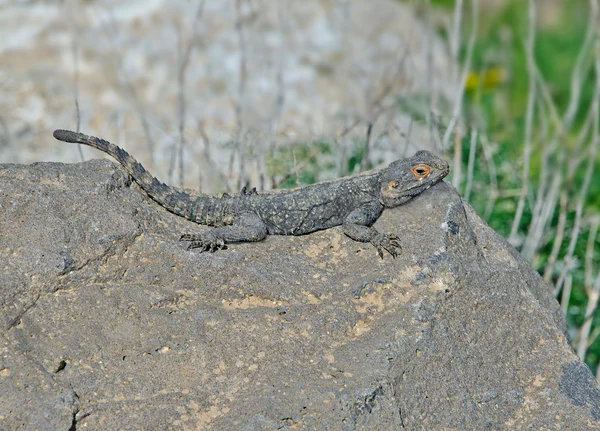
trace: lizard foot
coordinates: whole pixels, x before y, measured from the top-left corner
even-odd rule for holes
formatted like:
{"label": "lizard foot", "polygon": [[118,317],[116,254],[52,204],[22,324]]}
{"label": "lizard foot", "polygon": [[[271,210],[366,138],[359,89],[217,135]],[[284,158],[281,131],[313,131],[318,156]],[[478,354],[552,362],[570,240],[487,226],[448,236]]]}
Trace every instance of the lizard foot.
{"label": "lizard foot", "polygon": [[227,248],[227,246],[222,238],[215,237],[211,235],[185,234],[180,237],[180,241],[191,241],[187,248],[187,250],[199,249],[200,253],[208,251],[212,253],[218,250],[223,250]]}
{"label": "lizard foot", "polygon": [[212,253],[218,250],[223,250],[227,248],[227,246],[222,239],[217,239],[214,241],[192,241],[187,248],[187,250],[198,249],[200,253],[208,251]]}
{"label": "lizard foot", "polygon": [[200,241],[203,239],[203,235],[201,234],[184,234],[180,237],[179,241]]}
{"label": "lizard foot", "polygon": [[256,187],[252,188],[253,189],[248,189],[248,187],[244,186],[241,190],[240,194],[244,196],[247,196],[258,195],[258,193]]}
{"label": "lizard foot", "polygon": [[374,238],[371,242],[378,252],[379,256],[383,259],[383,250],[387,251],[394,258],[396,257],[401,249],[399,237],[393,234],[389,234],[381,233]]}

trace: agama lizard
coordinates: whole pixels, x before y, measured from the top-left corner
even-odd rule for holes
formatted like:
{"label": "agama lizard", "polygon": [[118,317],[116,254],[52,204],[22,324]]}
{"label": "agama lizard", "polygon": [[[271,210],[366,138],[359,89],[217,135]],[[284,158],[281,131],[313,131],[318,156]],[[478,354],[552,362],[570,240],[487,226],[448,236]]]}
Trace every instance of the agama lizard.
{"label": "agama lizard", "polygon": [[60,141],[87,145],[109,154],[116,159],[151,198],[171,212],[197,223],[215,227],[211,231],[201,234],[183,234],[179,240],[190,241],[188,249],[213,252],[225,248],[227,243],[259,241],[264,239],[267,234],[284,235],[300,235],[341,225],[345,234],[353,240],[373,244],[382,259],[384,249],[395,258],[400,248],[399,236],[379,232],[372,226],[385,208],[392,208],[403,204],[442,180],[450,172],[448,163],[427,151],[419,151],[412,157],[394,161],[387,168],[289,190],[261,193],[243,190],[241,195],[217,197],[184,191],[166,185],[153,176],[133,157],[119,147],[102,139],[67,130],[56,130],[53,135]]}

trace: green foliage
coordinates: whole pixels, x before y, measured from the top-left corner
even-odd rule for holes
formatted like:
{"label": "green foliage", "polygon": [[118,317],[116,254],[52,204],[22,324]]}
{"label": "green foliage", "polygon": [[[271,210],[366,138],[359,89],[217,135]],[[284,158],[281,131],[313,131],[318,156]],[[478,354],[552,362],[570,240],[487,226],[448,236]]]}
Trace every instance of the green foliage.
{"label": "green foliage", "polygon": [[291,188],[303,185],[312,184],[321,180],[318,176],[324,172],[332,172],[335,168],[335,164],[332,157],[332,143],[325,140],[319,140],[306,143],[299,143],[288,146],[284,146],[276,147],[272,153],[267,158],[267,167],[269,175],[274,179],[274,183],[280,188]]}
{"label": "green foliage", "polygon": [[[330,140],[318,140],[307,143],[297,143],[287,146],[276,147],[267,159],[268,174],[273,178],[273,183],[279,188],[292,188],[304,185],[312,184],[335,177],[339,151]],[[365,141],[357,138],[350,146],[348,154],[343,171],[351,174],[360,170],[360,165],[365,153]]]}
{"label": "green foliage", "polygon": [[[528,89],[528,77],[525,41],[528,35],[528,1],[510,0],[494,10],[480,10],[478,34],[472,60],[472,71],[467,80],[464,107],[466,123],[488,137],[496,166],[499,195],[487,222],[498,232],[507,237],[510,232],[522,184],[523,155]],[[535,62],[546,83],[559,117],[566,113],[571,95],[571,78],[576,61],[584,43],[589,3],[576,0],[567,0],[545,8],[542,2],[537,2],[537,23],[535,45]],[[528,199],[519,228],[520,235],[524,238],[529,229],[532,218],[532,197],[539,184],[542,168],[542,158],[548,135],[556,132],[556,126],[549,120],[550,114],[538,87],[533,136]],[[584,289],[585,256],[590,223],[582,223],[575,251],[576,265],[572,272],[573,281],[567,316],[570,333],[574,336],[583,323],[588,296]],[[587,67],[588,73],[584,76],[577,114],[570,132],[560,140],[557,150],[548,157],[553,168],[565,174],[565,167],[558,163],[558,151],[573,148],[592,101],[595,77],[593,67]],[[470,202],[483,216],[490,197],[489,167],[478,142],[477,159],[474,166],[474,182]],[[565,239],[561,246],[559,258],[566,254],[575,219],[574,202],[581,188],[585,173],[585,161],[576,172],[572,181],[561,186],[568,194],[570,201]],[[533,262],[541,273],[545,270],[555,237],[558,213],[558,207]],[[600,213],[600,166],[596,160],[596,168],[585,203],[585,214]],[[586,361],[595,371],[600,357],[600,336],[588,349]],[[462,159],[466,170],[471,137],[467,136],[462,139]],[[600,271],[600,257],[597,251],[593,258],[593,275]],[[454,1],[432,1],[452,12]],[[600,327],[600,311],[593,318],[592,330]],[[466,44],[470,30],[466,25],[462,40]],[[585,58],[585,65],[590,66],[593,58]],[[464,21],[468,23],[469,12],[465,12]],[[567,157],[579,156],[567,152]],[[462,48],[463,60],[467,50]],[[554,274],[554,282],[559,274]]]}

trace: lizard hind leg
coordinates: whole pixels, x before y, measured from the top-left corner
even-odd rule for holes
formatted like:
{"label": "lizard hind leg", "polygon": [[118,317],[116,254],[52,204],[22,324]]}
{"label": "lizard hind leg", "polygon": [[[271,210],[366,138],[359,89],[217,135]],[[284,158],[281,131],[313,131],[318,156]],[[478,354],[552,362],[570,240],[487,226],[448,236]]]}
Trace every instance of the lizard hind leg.
{"label": "lizard hind leg", "polygon": [[227,248],[226,243],[247,242],[254,242],[263,240],[267,234],[267,229],[266,225],[258,215],[250,212],[244,212],[235,217],[232,224],[212,229],[212,230],[202,234],[185,234],[181,236],[180,241],[189,241],[188,250],[197,249],[201,252],[209,251],[212,252]]}

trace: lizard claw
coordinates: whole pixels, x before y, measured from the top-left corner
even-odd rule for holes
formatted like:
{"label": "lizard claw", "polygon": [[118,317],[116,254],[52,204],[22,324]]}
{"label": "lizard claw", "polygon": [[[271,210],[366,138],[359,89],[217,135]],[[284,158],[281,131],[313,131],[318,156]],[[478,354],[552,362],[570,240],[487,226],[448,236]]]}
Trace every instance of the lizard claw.
{"label": "lizard claw", "polygon": [[213,253],[218,250],[223,250],[227,248],[227,246],[222,239],[218,239],[214,241],[195,241],[191,242],[187,248],[187,250],[199,249],[199,253],[205,252],[209,252]]}
{"label": "lizard claw", "polygon": [[245,185],[241,190],[240,194],[243,196],[247,196],[258,195],[258,193],[256,187],[251,188],[253,189],[248,189],[247,185],[246,187]]}
{"label": "lizard claw", "polygon": [[379,256],[383,259],[384,254],[383,250],[387,251],[395,259],[401,249],[401,247],[398,236],[393,234],[380,234],[374,239],[373,239],[372,243],[378,251]]}
{"label": "lizard claw", "polygon": [[191,241],[187,248],[187,250],[199,249],[199,253],[205,252],[209,252],[213,253],[218,250],[223,250],[227,248],[227,246],[223,238],[215,237],[212,235],[185,234],[180,237],[180,241]]}

